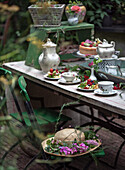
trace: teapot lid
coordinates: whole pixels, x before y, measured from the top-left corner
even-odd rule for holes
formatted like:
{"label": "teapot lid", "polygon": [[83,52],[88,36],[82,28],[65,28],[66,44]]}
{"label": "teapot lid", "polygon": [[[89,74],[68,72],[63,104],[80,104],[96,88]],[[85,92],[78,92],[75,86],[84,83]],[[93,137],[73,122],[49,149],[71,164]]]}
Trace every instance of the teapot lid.
{"label": "teapot lid", "polygon": [[48,37],[47,42],[42,46],[45,47],[56,47],[58,45],[54,44]]}
{"label": "teapot lid", "polygon": [[102,44],[98,44],[99,47],[108,48],[109,47],[113,47],[113,44],[109,44],[107,40],[103,39],[103,43]]}

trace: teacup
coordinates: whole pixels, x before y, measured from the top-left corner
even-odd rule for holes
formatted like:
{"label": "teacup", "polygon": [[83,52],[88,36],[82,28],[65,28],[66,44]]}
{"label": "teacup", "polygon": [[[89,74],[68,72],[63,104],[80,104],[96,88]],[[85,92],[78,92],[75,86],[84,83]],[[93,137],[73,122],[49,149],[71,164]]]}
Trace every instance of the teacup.
{"label": "teacup", "polygon": [[112,92],[113,88],[113,86],[114,82],[110,81],[100,81],[99,83],[98,81],[98,86],[100,90],[104,93],[107,93]]}
{"label": "teacup", "polygon": [[109,74],[118,75],[118,66],[114,66],[112,65],[110,66],[106,66],[106,70]]}
{"label": "teacup", "polygon": [[76,77],[76,73],[72,72],[64,72],[63,74],[62,72],[62,77],[67,81],[65,82],[70,82],[74,81],[75,77]]}

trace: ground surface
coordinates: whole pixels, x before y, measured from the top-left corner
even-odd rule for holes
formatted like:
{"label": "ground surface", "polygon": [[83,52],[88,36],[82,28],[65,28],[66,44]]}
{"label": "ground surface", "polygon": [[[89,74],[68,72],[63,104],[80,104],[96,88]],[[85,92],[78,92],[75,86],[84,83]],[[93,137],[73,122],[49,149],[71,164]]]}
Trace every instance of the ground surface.
{"label": "ground surface", "polygon": [[[123,141],[123,139],[117,135],[103,128],[98,132],[99,136],[99,137],[102,141],[102,146],[105,147],[105,146],[107,147],[105,150],[105,156],[99,159],[102,161],[104,161],[111,165],[113,165],[117,150],[118,150],[118,148]],[[6,166],[12,165],[16,166],[18,170],[23,170],[28,161],[31,159],[26,153],[24,153],[20,147],[21,146],[17,146],[12,152],[10,152],[6,158],[5,165],[4,167],[8,167]],[[11,135],[10,131],[9,134],[5,134],[5,132],[2,136],[2,142],[4,147],[1,149],[0,154],[1,152],[0,156],[4,153],[5,149],[9,148],[10,145],[16,141],[15,137]],[[71,165],[75,168],[77,168],[80,170],[82,170],[89,161],[91,159],[83,157],[79,157],[79,158],[74,159],[70,165]],[[125,146],[123,146],[122,150],[121,150],[116,170],[124,170],[125,168]],[[98,166],[95,166],[95,163],[90,164],[89,169],[90,170],[113,170],[110,167],[99,161]],[[46,170],[46,168],[44,165],[38,164],[35,161],[30,168],[29,166],[29,170]],[[34,153],[36,153],[36,150],[28,143],[25,143],[27,148],[28,147],[29,152]],[[121,120],[118,120],[119,123],[125,126],[125,121]],[[69,169],[72,170],[71,166]],[[8,168],[4,168],[6,169]],[[86,168],[84,169],[86,170]]]}

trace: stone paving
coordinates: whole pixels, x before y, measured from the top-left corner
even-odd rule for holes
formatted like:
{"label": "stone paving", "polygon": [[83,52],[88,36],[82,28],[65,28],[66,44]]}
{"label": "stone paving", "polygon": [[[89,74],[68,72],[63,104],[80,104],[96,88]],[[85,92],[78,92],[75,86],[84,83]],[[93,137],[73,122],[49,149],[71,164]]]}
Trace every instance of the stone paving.
{"label": "stone paving", "polygon": [[[101,162],[100,161],[104,161],[111,165],[113,165],[117,150],[121,143],[122,143],[123,139],[117,135],[103,128],[98,132],[100,138],[102,141],[102,143],[103,147],[107,147],[105,150],[105,156],[101,158],[98,164],[96,167],[94,162],[90,165],[89,170],[112,170],[114,169],[110,167]],[[5,162],[5,167],[10,165],[14,166],[16,165],[18,170],[23,170],[23,169],[27,163],[31,158],[27,155],[21,150],[20,146],[18,146],[11,152],[8,155]],[[80,157],[75,159],[74,159],[71,164],[72,166],[77,168],[80,170],[84,169],[85,166],[89,160],[89,158]],[[2,140],[4,148],[0,152],[0,157],[4,152],[5,148],[9,148],[9,145],[16,141],[15,137],[10,134],[6,136],[7,135],[3,134],[3,138]],[[116,170],[124,170],[125,168],[125,147],[124,145],[120,154]],[[40,165],[35,162],[29,169],[30,170],[46,170],[46,167],[42,165]],[[28,145],[29,151],[31,152],[35,152],[31,145]],[[123,125],[125,125],[125,121],[121,120],[117,120]],[[72,170],[72,168],[71,168],[68,170]]]}

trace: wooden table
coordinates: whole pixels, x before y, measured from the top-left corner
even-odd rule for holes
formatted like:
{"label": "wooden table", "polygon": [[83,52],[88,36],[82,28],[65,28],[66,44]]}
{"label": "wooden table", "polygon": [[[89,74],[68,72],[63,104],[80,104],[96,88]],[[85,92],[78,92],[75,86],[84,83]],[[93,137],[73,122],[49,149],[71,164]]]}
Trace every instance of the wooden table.
{"label": "wooden table", "polygon": [[[121,91],[122,90],[118,90],[118,94],[113,96],[103,97],[105,96],[98,96],[96,95],[92,92],[88,92],[78,91],[77,88],[78,84],[74,85],[67,85],[59,84],[58,81],[54,81],[46,80],[43,75],[41,70],[38,70],[32,67],[25,65],[25,61],[21,61],[17,62],[14,62],[2,64],[4,68],[9,70],[16,74],[21,75],[22,75],[27,79],[38,84],[43,87],[47,88],[47,89],[63,95],[76,100],[80,99],[81,104],[89,106],[91,111],[91,115],[86,113],[83,111],[75,107],[72,110],[77,112],[91,119],[90,120],[90,121],[84,124],[83,126],[90,125],[98,125],[106,128],[122,137],[124,140],[122,144],[120,146],[117,153],[115,160],[114,166],[116,166],[120,152],[122,148],[125,143],[125,127],[115,122],[115,118],[120,119],[121,117],[124,121],[125,119],[125,102],[119,95]],[[99,117],[94,115],[94,110],[92,109],[97,109],[100,114],[101,114],[102,118]],[[123,97],[124,97],[125,100],[125,94]],[[107,118],[107,114],[108,112],[108,116]]]}
{"label": "wooden table", "polygon": [[[121,99],[119,95],[106,97],[100,96],[95,95],[93,92],[83,92],[79,91],[76,89],[78,85],[66,85],[60,84],[56,81],[52,81],[44,79],[44,75],[43,75],[41,70],[38,70],[32,67],[28,66],[25,65],[25,61],[21,61],[17,62],[14,62],[3,64],[3,67],[17,74],[22,75],[26,78],[47,88],[53,90],[73,98],[76,99],[77,99],[81,96],[80,100],[86,103],[86,104],[93,105],[93,107],[103,109],[118,115],[121,116],[125,116],[125,101]],[[118,95],[120,92],[121,91],[118,91]]]}

